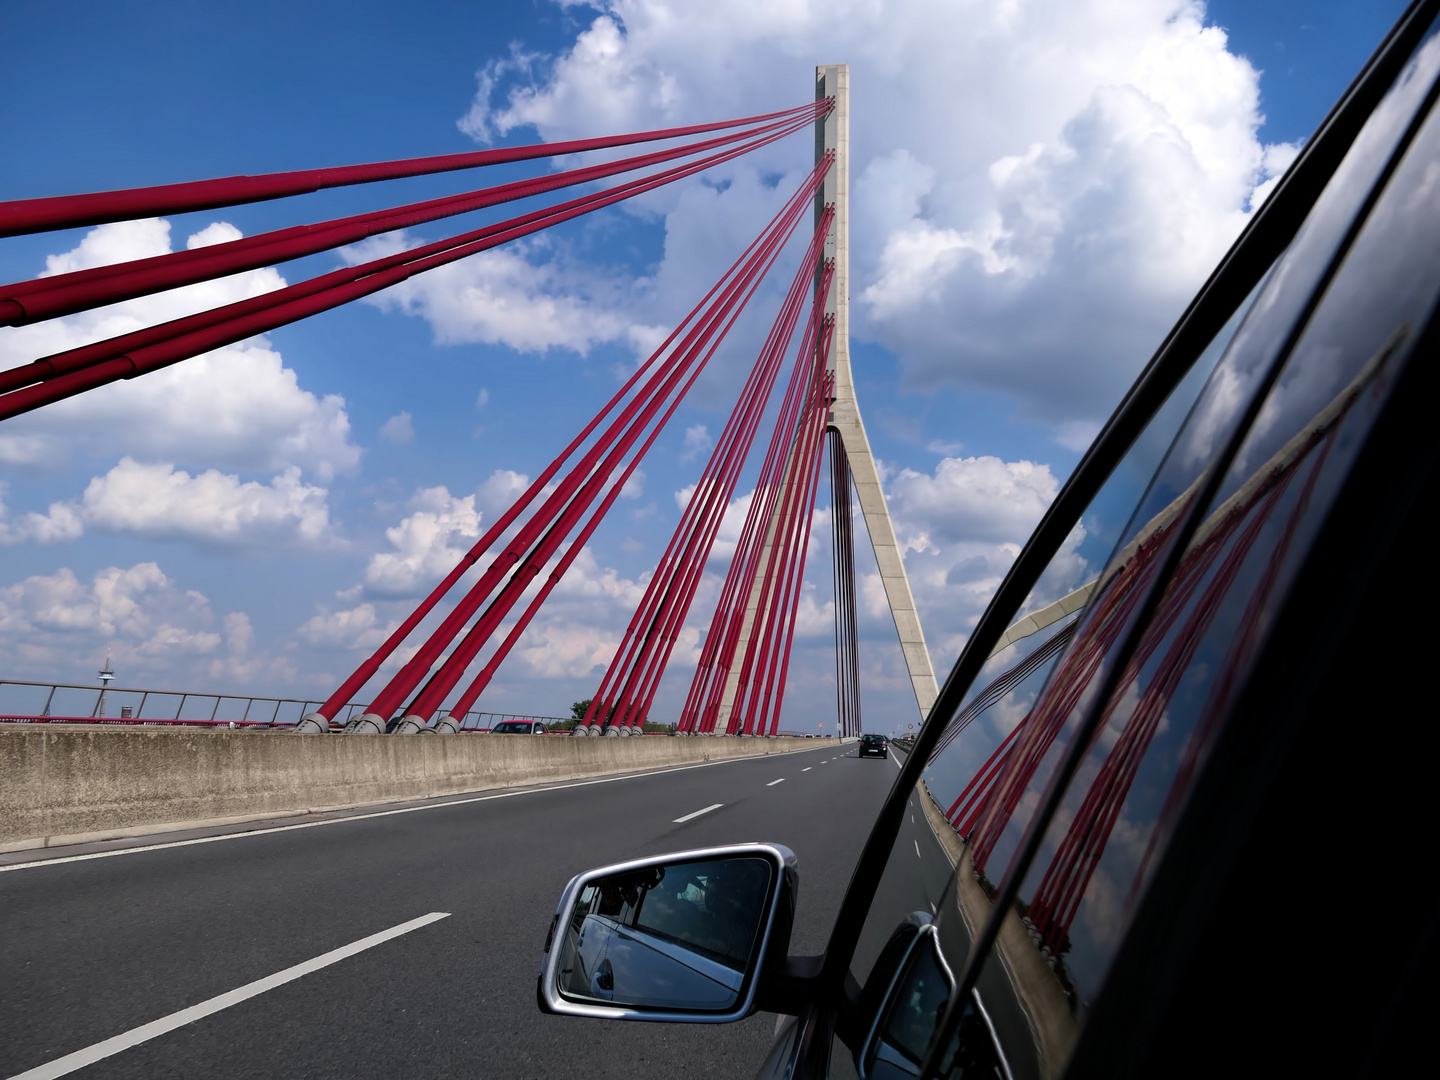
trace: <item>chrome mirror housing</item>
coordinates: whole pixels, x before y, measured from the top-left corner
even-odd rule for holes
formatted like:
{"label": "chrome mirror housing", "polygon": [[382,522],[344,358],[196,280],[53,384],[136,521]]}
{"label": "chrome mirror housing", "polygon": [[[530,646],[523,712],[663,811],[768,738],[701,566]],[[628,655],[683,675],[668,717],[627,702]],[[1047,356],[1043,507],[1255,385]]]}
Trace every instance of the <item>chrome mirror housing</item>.
{"label": "chrome mirror housing", "polygon": [[780,845],[753,843],[681,852],[595,869],[573,878],[562,893],[544,946],[537,997],[542,1012],[619,1019],[680,1022],[728,1022],[744,1018],[756,1009],[756,994],[766,974],[783,962],[789,942],[798,878],[794,853]]}

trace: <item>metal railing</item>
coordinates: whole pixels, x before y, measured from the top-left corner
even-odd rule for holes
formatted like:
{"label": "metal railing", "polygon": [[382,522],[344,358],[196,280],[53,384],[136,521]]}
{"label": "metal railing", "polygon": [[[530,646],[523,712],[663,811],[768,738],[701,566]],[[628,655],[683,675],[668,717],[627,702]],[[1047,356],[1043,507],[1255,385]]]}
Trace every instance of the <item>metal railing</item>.
{"label": "metal railing", "polygon": [[[147,688],[118,688],[0,679],[0,724],[95,724],[133,726],[196,726],[236,728],[289,728],[323,703],[323,699],[298,699]],[[463,718],[462,731],[485,731],[506,720],[539,721],[549,724],[570,722],[572,718],[471,711]],[[365,709],[365,702],[351,702],[331,722],[341,727]]]}

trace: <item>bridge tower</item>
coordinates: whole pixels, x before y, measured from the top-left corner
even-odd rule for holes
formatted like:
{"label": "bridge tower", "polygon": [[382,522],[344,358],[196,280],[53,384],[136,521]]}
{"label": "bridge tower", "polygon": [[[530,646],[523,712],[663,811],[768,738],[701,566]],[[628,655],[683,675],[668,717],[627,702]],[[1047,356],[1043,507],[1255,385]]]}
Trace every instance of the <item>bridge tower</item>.
{"label": "bridge tower", "polygon": [[[816,197],[815,216],[817,227],[828,203],[837,208],[824,250],[824,260],[833,260],[835,267],[830,290],[823,300],[823,310],[835,320],[834,338],[828,363],[835,382],[828,429],[839,434],[846,456],[922,721],[928,714],[939,690],[855,393],[849,350],[849,296],[848,233],[849,211],[849,73],[847,63],[816,67],[816,100],[833,96],[837,106],[815,124],[815,159],[817,164],[827,152],[835,153],[835,162]],[[762,582],[756,581],[749,596],[736,655],[743,655],[754,625],[761,598]],[[725,731],[737,692],[740,670],[738,665],[729,673],[715,726],[716,733]],[[772,520],[766,529],[766,548],[773,543],[776,522]],[[796,470],[793,454],[784,476],[787,484]],[[821,288],[824,264],[816,276],[816,289]]]}

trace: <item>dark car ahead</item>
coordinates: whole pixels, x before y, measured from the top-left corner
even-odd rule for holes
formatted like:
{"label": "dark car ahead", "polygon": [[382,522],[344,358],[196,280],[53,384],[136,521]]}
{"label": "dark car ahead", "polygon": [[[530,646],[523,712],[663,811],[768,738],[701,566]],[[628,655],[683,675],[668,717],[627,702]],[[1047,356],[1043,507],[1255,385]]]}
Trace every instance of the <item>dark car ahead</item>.
{"label": "dark car ahead", "polygon": [[868,733],[861,735],[858,746],[858,757],[870,756],[888,758],[888,740],[884,735]]}
{"label": "dark car ahead", "polygon": [[[1428,869],[1440,815],[1433,784],[1440,734],[1428,685],[1437,602],[1433,507],[1440,502],[1440,109],[1439,1],[1412,4],[1173,329],[1054,502],[971,634],[921,732],[896,751],[905,761],[864,847],[822,956],[787,955],[799,871],[792,853],[766,843],[685,853],[588,872],[567,887],[547,942],[538,995],[545,1011],[621,1019],[718,1022],[769,1009],[783,1016],[763,1078],[1067,1078],[1408,1075],[1433,1069],[1440,901]],[[1108,558],[1063,595],[1038,590],[1072,563],[1066,540],[1079,522],[1117,521]],[[570,976],[588,956],[588,910],[607,912],[605,966],[590,992]],[[660,993],[669,963],[686,995]]]}

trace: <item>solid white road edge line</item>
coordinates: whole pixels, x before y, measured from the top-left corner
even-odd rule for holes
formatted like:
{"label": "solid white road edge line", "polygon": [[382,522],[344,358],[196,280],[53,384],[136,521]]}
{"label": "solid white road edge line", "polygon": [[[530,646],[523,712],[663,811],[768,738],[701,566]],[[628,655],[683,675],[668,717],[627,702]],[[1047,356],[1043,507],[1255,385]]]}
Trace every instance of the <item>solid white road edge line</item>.
{"label": "solid white road edge line", "polygon": [[701,809],[673,820],[673,823],[684,823],[723,806],[725,804],[717,803]]}
{"label": "solid white road edge line", "polygon": [[220,835],[152,844],[72,856],[66,856],[0,866],[0,873],[165,849],[259,836],[461,805],[613,782],[617,782],[744,761],[760,760],[753,757],[738,757],[615,776],[603,777],[541,787],[535,787],[395,809]]}
{"label": "solid white road edge line", "polygon": [[767,787],[774,786],[780,783],[784,782],[784,778],[781,778],[766,784]]}
{"label": "solid white road edge line", "polygon": [[432,912],[278,972],[88,1047],[14,1076],[9,1080],[53,1080],[246,1000],[422,927],[448,917],[450,913]]}

